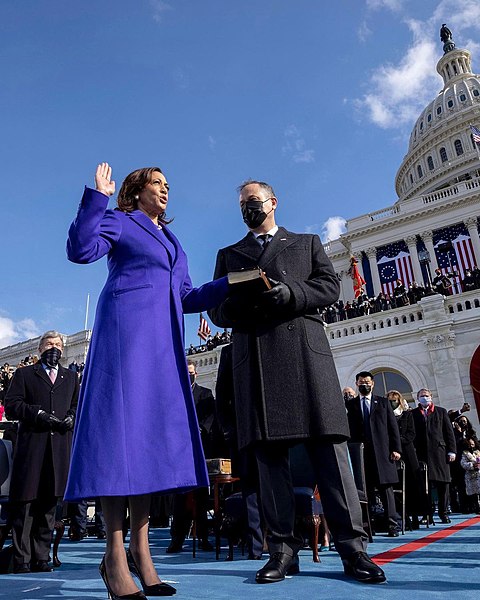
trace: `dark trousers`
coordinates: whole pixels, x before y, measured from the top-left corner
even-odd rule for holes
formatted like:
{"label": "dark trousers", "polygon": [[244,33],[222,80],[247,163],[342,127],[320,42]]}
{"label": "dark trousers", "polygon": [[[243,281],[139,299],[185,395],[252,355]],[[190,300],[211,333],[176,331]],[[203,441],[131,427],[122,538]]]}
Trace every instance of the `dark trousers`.
{"label": "dark trousers", "polygon": [[432,488],[435,488],[437,492],[438,506],[438,514],[440,518],[445,517],[446,515],[449,498],[449,482],[433,481],[429,480],[429,490],[427,502],[427,511],[425,516],[428,515],[433,516],[434,508],[432,498]]}
{"label": "dark trousers", "polygon": [[[67,514],[70,519],[70,525],[72,532],[82,535],[87,532],[87,517],[88,503],[86,499],[78,502],[68,502]],[[105,533],[105,522],[101,505],[100,499],[96,498],[95,501],[95,517],[94,515],[95,529],[96,533]]]}
{"label": "dark trousers", "polygon": [[[322,501],[325,516],[334,540],[336,548],[343,559],[358,551],[365,551],[367,537],[363,528],[360,503],[348,460],[346,441],[339,444],[326,443],[310,440],[305,443],[311,462]],[[261,507],[267,529],[267,542],[270,554],[281,552],[294,556],[303,545],[303,540],[294,534],[295,502],[288,455],[290,443],[286,442],[257,442],[254,447],[258,465]]]}
{"label": "dark trousers", "polygon": [[195,516],[196,522],[196,534],[197,538],[203,541],[208,540],[208,503],[209,497],[208,492],[208,488],[199,488],[194,491],[182,494],[176,494],[174,498],[173,518],[170,530],[172,541],[182,544],[189,532],[192,520]]}
{"label": "dark trousers", "polygon": [[12,536],[15,565],[26,564],[37,561],[48,560],[55,522],[55,516],[58,498],[54,495],[55,485],[51,448],[49,443],[46,450],[40,478],[40,484],[36,499],[26,502],[11,502],[12,518]]}
{"label": "dark trousers", "polygon": [[263,553],[263,541],[264,533],[263,520],[260,513],[258,498],[258,492],[259,482],[257,464],[255,456],[250,447],[239,450],[238,457],[237,468],[240,481],[243,502],[244,518],[246,525],[246,542],[248,553],[252,555],[259,556]]}

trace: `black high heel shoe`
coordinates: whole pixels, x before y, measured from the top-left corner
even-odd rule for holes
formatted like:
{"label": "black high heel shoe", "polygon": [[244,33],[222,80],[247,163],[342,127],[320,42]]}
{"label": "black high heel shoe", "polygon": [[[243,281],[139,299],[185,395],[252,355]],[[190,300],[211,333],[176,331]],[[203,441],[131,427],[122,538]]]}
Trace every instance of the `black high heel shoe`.
{"label": "black high heel shoe", "polygon": [[99,571],[106,587],[108,592],[108,596],[109,600],[146,600],[146,597],[142,591],[140,591],[130,594],[119,596],[113,593],[108,582],[105,565],[105,555],[101,562],[99,567]]}
{"label": "black high heel shoe", "polygon": [[126,551],[128,567],[129,567],[131,573],[139,579],[143,589],[144,594],[147,596],[171,596],[176,594],[176,589],[172,586],[164,582],[159,583],[151,585],[146,585],[138,567],[134,559],[132,554],[128,548]]}

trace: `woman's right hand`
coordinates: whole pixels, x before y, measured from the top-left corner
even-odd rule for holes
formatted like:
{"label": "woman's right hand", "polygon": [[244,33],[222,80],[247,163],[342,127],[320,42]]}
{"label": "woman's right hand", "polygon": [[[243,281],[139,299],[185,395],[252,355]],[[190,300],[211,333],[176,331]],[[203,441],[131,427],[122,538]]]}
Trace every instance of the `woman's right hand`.
{"label": "woman's right hand", "polygon": [[100,192],[108,196],[114,195],[115,190],[115,182],[111,178],[112,170],[108,163],[102,163],[97,166],[97,169],[95,175],[95,189]]}

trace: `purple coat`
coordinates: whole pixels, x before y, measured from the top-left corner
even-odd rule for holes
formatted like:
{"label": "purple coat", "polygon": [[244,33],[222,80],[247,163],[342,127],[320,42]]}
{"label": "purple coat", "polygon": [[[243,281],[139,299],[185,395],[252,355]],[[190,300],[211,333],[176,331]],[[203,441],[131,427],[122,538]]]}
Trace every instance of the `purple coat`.
{"label": "purple coat", "polygon": [[188,272],[186,255],[174,235],[165,227],[160,231],[140,209],[129,213],[107,210],[108,197],[86,187],[77,216],[70,228],[67,244],[68,259],[77,263],[91,263],[108,254],[108,278],[99,298],[93,333],[82,382],[70,468],[65,498],[69,500],[101,496],[125,496],[206,486],[208,480],[185,358],[183,313],[198,312],[215,306],[225,299],[228,287],[226,277],[193,289]]}

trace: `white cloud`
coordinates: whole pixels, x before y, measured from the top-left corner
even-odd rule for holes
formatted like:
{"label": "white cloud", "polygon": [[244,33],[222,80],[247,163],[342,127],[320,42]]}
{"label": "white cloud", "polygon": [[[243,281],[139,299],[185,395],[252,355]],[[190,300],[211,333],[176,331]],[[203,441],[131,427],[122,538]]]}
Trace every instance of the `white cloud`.
{"label": "white cloud", "polygon": [[294,163],[310,163],[315,162],[315,153],[313,149],[308,148],[305,140],[296,126],[292,124],[285,129],[284,134],[285,141],[282,150],[283,154],[290,156]]}
{"label": "white cloud", "polygon": [[23,341],[40,335],[40,331],[33,319],[27,318],[16,322],[9,318],[4,316],[0,316],[0,348],[14,344],[20,341]]}
{"label": "white cloud", "polygon": [[163,18],[165,12],[172,10],[172,6],[163,0],[150,0],[150,3],[153,9],[153,19],[158,23],[162,22]]}
{"label": "white cloud", "polygon": [[323,223],[321,231],[321,238],[323,243],[336,239],[338,239],[340,235],[346,231],[346,221],[343,217],[339,216],[330,217]]}
{"label": "white cloud", "polygon": [[215,138],[213,136],[209,135],[208,138],[208,143],[209,147],[212,151],[215,150],[215,149],[217,142]]}
{"label": "white cloud", "polygon": [[[400,61],[396,64],[380,64],[371,75],[368,83],[369,91],[361,98],[353,100],[359,114],[363,115],[381,128],[400,128],[415,121],[419,114],[442,88],[442,80],[436,72],[436,65],[441,55],[441,43],[439,37],[439,24],[446,23],[453,32],[453,38],[459,48],[458,38],[462,38],[462,46],[474,52],[479,46],[478,42],[467,44],[463,32],[467,28],[480,30],[480,2],[476,0],[441,0],[430,18],[425,22],[405,17],[404,22],[412,33],[413,42]],[[392,0],[367,0],[367,8],[372,10],[384,8],[397,12],[404,6],[403,2]]]}
{"label": "white cloud", "polygon": [[399,12],[402,8],[405,3],[405,0],[367,0],[366,5],[368,10],[377,10],[385,8],[394,12]]}

